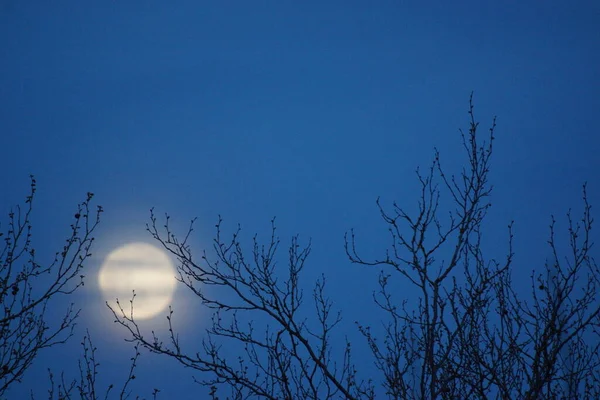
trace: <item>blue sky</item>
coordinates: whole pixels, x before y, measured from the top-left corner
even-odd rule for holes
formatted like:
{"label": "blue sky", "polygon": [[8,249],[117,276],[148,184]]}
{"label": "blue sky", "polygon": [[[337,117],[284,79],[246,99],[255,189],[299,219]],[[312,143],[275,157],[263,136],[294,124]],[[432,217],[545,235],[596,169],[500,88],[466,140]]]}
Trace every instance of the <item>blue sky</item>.
{"label": "blue sky", "polygon": [[[75,298],[84,311],[75,338],[59,352],[42,355],[15,393],[26,393],[45,376],[47,366],[60,366],[74,374],[84,327],[89,328],[103,354],[104,379],[119,381],[126,371],[130,347],[122,341],[126,334],[112,326],[95,279],[103,258],[115,247],[133,240],[151,240],[143,230],[151,208],[170,213],[182,229],[192,217],[199,217],[194,246],[209,247],[218,213],[230,231],[240,222],[249,245],[253,232],[267,233],[274,215],[284,244],[296,232],[314,245],[306,277],[307,283],[323,272],[329,279],[330,294],[344,314],[347,332],[353,332],[352,320],[369,317],[371,291],[376,287],[377,272],[349,264],[343,252],[343,233],[355,227],[363,248],[376,254],[385,248],[386,231],[375,206],[376,197],[414,207],[418,198],[414,168],[429,165],[436,145],[448,167],[459,167],[462,157],[458,128],[467,128],[469,93],[475,91],[476,116],[486,130],[495,114],[498,120],[492,177],[495,188],[488,233],[491,255],[503,256],[506,224],[515,219],[517,272],[525,279],[536,264],[543,263],[550,213],[562,217],[569,207],[580,210],[580,187],[586,180],[592,205],[600,202],[598,116],[600,109],[600,5],[596,2],[454,2],[356,1],[298,2],[94,1],[0,2],[0,133],[4,167],[1,179],[0,209],[4,214],[27,194],[29,173],[36,174],[39,187],[34,224],[38,252],[50,258],[66,233],[74,207],[91,190],[105,210],[94,255],[87,267],[89,282]],[[162,389],[163,398],[192,398],[203,390],[193,384],[190,372],[163,358],[142,353],[137,390],[149,396],[152,384]],[[207,315],[180,287],[173,302],[182,309],[182,330],[192,339],[200,336]],[[348,333],[358,346],[363,344],[355,333]]]}

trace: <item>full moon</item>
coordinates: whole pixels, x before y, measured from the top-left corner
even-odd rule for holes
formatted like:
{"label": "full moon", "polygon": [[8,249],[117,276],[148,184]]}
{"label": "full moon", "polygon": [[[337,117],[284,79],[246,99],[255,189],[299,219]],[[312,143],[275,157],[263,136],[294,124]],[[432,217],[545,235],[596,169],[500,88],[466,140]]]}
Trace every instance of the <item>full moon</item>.
{"label": "full moon", "polygon": [[130,316],[131,308],[130,301],[134,290],[136,295],[133,304],[133,315],[135,319],[150,319],[165,310],[171,302],[173,293],[176,283],[175,270],[169,258],[165,252],[151,245],[144,243],[131,243],[118,248],[111,252],[105,259],[98,276],[99,285],[109,304],[118,314],[120,311],[116,303],[117,298],[126,315]]}

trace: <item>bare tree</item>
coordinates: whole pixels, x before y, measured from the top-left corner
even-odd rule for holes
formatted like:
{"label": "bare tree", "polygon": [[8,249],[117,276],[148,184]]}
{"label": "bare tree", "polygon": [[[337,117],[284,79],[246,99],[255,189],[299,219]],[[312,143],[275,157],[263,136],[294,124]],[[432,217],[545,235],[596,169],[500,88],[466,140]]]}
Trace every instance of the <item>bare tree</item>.
{"label": "bare tree", "polygon": [[[115,397],[121,400],[126,400],[132,398],[131,384],[136,378],[135,372],[140,354],[138,345],[134,346],[134,355],[130,358],[131,363],[126,377],[120,390],[115,389],[115,385],[111,383],[103,390],[101,389],[97,379],[100,371],[100,363],[96,355],[98,350],[94,345],[90,334],[88,330],[81,343],[83,351],[83,357],[78,361],[79,375],[78,379],[67,380],[63,371],[58,379],[49,368],[50,387],[48,390],[48,400],[70,400],[74,399],[87,400],[98,400],[102,399],[106,400]],[[158,394],[160,390],[155,388],[152,392],[152,398],[156,400]],[[33,392],[31,395],[32,400],[35,398]],[[136,400],[140,399],[140,396],[135,396]]]}
{"label": "bare tree", "polygon": [[[595,299],[600,271],[590,254],[592,219],[585,189],[583,193],[584,211],[578,224],[568,213],[569,252],[561,255],[555,239],[555,221],[551,220],[549,245],[554,259],[531,273],[531,294],[518,294],[512,283],[513,253],[513,223],[508,224],[506,257],[500,261],[484,256],[483,224],[489,208],[492,189],[489,177],[496,119],[483,140],[473,113],[472,96],[468,107],[470,130],[460,133],[467,162],[458,176],[448,173],[437,150],[427,173],[416,172],[421,188],[416,213],[410,213],[395,203],[390,212],[377,200],[381,216],[390,233],[390,247],[383,256],[369,259],[359,254],[354,230],[346,235],[346,252],[352,263],[381,268],[374,302],[387,316],[381,330],[357,323],[372,353],[374,365],[380,373],[380,381],[362,380],[353,363],[350,343],[340,350],[331,344],[331,334],[342,318],[325,294],[325,277],[316,281],[312,295],[313,310],[305,304],[300,277],[311,247],[300,247],[297,236],[291,240],[286,269],[277,268],[276,255],[279,243],[274,226],[270,240],[262,246],[255,237],[250,253],[242,248],[239,228],[229,240],[223,239],[220,218],[211,257],[206,252],[198,259],[193,257],[189,241],[194,222],[181,240],[171,231],[168,215],[164,227],[159,229],[153,210],[148,230],[178,261],[179,281],[195,294],[201,303],[215,312],[200,349],[185,349],[172,325],[173,310],[168,317],[169,335],[165,343],[157,335],[145,336],[134,319],[134,298],[128,307],[113,309],[115,320],[129,331],[131,340],[154,353],[168,356],[208,377],[198,382],[210,387],[214,399],[220,386],[230,389],[229,398],[306,399],[372,399],[379,393],[390,399],[535,399],[598,398],[600,394],[598,336],[600,305]],[[395,290],[398,281],[412,285],[420,293],[416,307]],[[228,357],[228,349],[239,354]],[[270,323],[258,326],[265,318]]]}
{"label": "bare tree", "polygon": [[[470,127],[468,134],[461,132],[463,146],[468,159],[467,167],[457,176],[446,174],[438,150],[427,175],[417,174],[422,187],[418,210],[413,216],[394,203],[392,212],[388,212],[378,203],[382,217],[390,232],[391,244],[384,257],[367,261],[357,254],[354,231],[347,236],[346,251],[351,261],[362,265],[386,267],[380,276],[375,303],[389,315],[383,338],[376,337],[369,327],[358,325],[372,351],[376,365],[383,375],[383,384],[390,399],[461,399],[465,398],[534,399],[599,398],[598,334],[600,305],[595,299],[600,271],[590,254],[592,221],[585,186],[583,192],[584,209],[580,223],[575,223],[568,213],[569,252],[561,258],[555,239],[555,220],[551,223],[549,245],[555,262],[545,264],[541,272],[533,271],[530,297],[519,295],[514,289],[511,279],[513,260],[513,224],[508,225],[507,256],[502,262],[484,257],[482,223],[491,204],[489,200],[492,188],[488,180],[496,124],[494,119],[486,142],[479,138],[471,98],[469,111]],[[407,307],[406,299],[395,299],[390,281],[396,277],[415,286],[421,295],[416,309]],[[452,205],[445,214],[439,210],[443,194]]]}
{"label": "bare tree", "polygon": [[59,321],[48,321],[47,314],[53,305],[53,301],[64,295],[69,295],[83,285],[83,277],[82,270],[85,262],[91,255],[90,251],[93,241],[92,233],[97,227],[102,209],[99,205],[95,213],[90,210],[93,193],[88,193],[85,200],[77,206],[70,228],[70,232],[62,249],[56,253],[53,261],[46,265],[39,263],[32,242],[32,232],[31,217],[36,186],[35,178],[31,176],[30,192],[26,199],[24,207],[18,206],[8,214],[8,224],[6,232],[0,232],[0,236],[5,240],[0,255],[0,397],[14,383],[19,381],[42,349],[63,343],[73,334],[74,323],[79,313],[72,303],[68,307]]}
{"label": "bare tree", "polygon": [[[164,235],[158,230],[156,217],[153,212],[148,230],[165,248],[179,259],[178,280],[193,292],[205,306],[213,310],[212,325],[208,330],[201,349],[188,350],[183,348],[172,324],[173,310],[168,317],[170,336],[166,344],[153,333],[151,338],[145,337],[134,319],[134,299],[126,310],[118,303],[118,309],[112,309],[117,322],[124,326],[132,336],[132,340],[153,352],[173,357],[185,366],[201,372],[210,372],[212,376],[198,382],[211,388],[211,394],[215,399],[217,386],[224,385],[230,389],[231,398],[238,399],[257,397],[272,399],[319,399],[372,397],[373,389],[369,383],[359,382],[351,359],[350,342],[340,349],[339,363],[332,354],[330,339],[331,330],[338,324],[341,318],[339,313],[334,312],[331,301],[325,295],[325,278],[316,281],[312,294],[313,308],[306,308],[299,280],[310,250],[310,244],[302,248],[297,237],[293,237],[289,247],[286,275],[279,273],[275,257],[280,242],[276,234],[273,220],[271,239],[266,246],[260,245],[255,237],[251,254],[247,258],[239,240],[240,228],[227,241],[221,237],[221,219],[216,226],[217,232],[214,241],[215,260],[211,259],[205,252],[198,262],[193,258],[188,241],[192,227],[182,241],[178,240],[169,227],[169,216],[164,227]],[[223,355],[225,346],[239,349],[240,356],[230,360]],[[257,327],[257,322],[266,317],[271,323]]]}

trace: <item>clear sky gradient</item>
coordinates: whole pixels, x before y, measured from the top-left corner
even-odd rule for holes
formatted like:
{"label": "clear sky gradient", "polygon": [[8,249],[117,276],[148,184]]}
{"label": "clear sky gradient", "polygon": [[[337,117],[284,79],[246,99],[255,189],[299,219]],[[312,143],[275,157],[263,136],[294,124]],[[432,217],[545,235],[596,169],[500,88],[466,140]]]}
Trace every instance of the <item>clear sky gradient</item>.
{"label": "clear sky gradient", "polygon": [[[375,205],[376,198],[414,208],[418,197],[415,167],[428,167],[436,145],[449,168],[457,168],[463,160],[458,129],[467,129],[469,93],[474,90],[476,116],[485,132],[496,114],[498,118],[492,176],[495,187],[487,229],[489,255],[504,256],[507,223],[515,219],[516,271],[523,280],[546,259],[547,229],[552,212],[561,220],[569,207],[581,210],[581,185],[588,181],[590,202],[600,208],[600,146],[598,120],[600,113],[600,4],[596,1],[483,1],[388,1],[370,2],[348,1],[32,1],[0,0],[0,148],[2,155],[0,206],[4,221],[10,207],[26,198],[30,172],[36,175],[39,187],[34,218],[34,238],[39,254],[49,260],[67,233],[74,208],[90,190],[105,210],[92,260],[87,264],[87,286],[74,297],[83,311],[74,339],[59,351],[43,353],[11,398],[34,391],[44,399],[48,366],[76,376],[81,338],[88,327],[101,353],[101,380],[118,384],[125,378],[131,349],[105,309],[95,276],[103,259],[114,247],[135,240],[152,241],[143,229],[151,208],[172,214],[177,226],[184,229],[191,217],[199,217],[194,244],[198,249],[209,247],[218,213],[223,216],[228,233],[240,222],[248,245],[254,232],[267,234],[274,215],[284,244],[296,232],[305,241],[312,237],[313,251],[307,267],[306,285],[323,272],[329,279],[329,293],[345,316],[343,330],[358,348],[367,349],[352,322],[358,318],[370,323],[371,291],[376,287],[377,271],[349,264],[343,252],[343,234],[349,228],[356,228],[360,247],[368,254],[380,254],[389,241]],[[143,352],[134,391],[148,397],[155,386],[161,389],[161,398],[196,399],[205,391],[193,383],[191,373],[169,360]],[[183,332],[191,344],[198,343],[208,314],[180,287],[174,297]],[[365,377],[377,377],[367,358],[361,358]],[[151,322],[157,330],[165,329],[163,318]],[[279,265],[285,266],[286,250],[283,246]]]}

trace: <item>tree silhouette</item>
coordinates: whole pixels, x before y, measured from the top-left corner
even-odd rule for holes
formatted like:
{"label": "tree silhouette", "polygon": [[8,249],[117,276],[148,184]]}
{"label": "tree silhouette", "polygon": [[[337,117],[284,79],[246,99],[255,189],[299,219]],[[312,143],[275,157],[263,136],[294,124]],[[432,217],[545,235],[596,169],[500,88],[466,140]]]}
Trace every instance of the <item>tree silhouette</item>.
{"label": "tree silhouette", "polygon": [[[79,378],[66,379],[64,371],[57,378],[51,370],[49,370],[49,376],[50,386],[48,390],[48,400],[73,400],[75,399],[86,400],[110,399],[112,395],[120,400],[126,400],[132,398],[132,391],[129,386],[136,378],[135,372],[140,354],[138,345],[134,346],[134,354],[130,359],[129,370],[119,391],[113,383],[108,384],[103,390],[97,379],[100,372],[100,363],[97,358],[97,349],[94,345],[89,330],[88,330],[81,343],[83,351],[83,355],[78,362]],[[153,399],[156,399],[160,390],[154,388],[151,394]],[[140,399],[140,396],[135,396],[136,400]]]}
{"label": "tree silhouette", "polygon": [[[182,365],[202,373],[200,383],[209,387],[213,400],[221,389],[228,390],[227,398],[304,399],[373,399],[377,396],[393,399],[533,399],[600,398],[598,335],[600,306],[595,298],[600,272],[590,253],[593,218],[584,185],[582,216],[577,220],[568,213],[568,252],[561,253],[555,238],[555,219],[551,220],[548,244],[553,257],[531,275],[531,294],[518,293],[512,284],[513,258],[513,223],[508,224],[506,257],[500,262],[486,257],[483,250],[483,223],[490,205],[491,186],[489,175],[496,123],[482,139],[474,114],[472,96],[469,103],[469,131],[460,133],[467,162],[457,176],[448,172],[437,149],[433,163],[424,174],[417,170],[420,187],[417,212],[411,214],[395,202],[389,211],[377,200],[381,216],[391,236],[388,252],[370,260],[359,252],[355,231],[347,232],[345,250],[351,262],[367,267],[382,267],[373,301],[387,315],[382,336],[369,326],[356,322],[381,376],[374,381],[363,378],[352,360],[352,347],[363,343],[347,343],[340,351],[331,342],[332,333],[342,318],[326,295],[324,277],[316,281],[308,303],[299,283],[311,244],[301,246],[296,236],[288,247],[287,267],[281,270],[276,263],[279,245],[274,223],[270,240],[262,245],[255,236],[250,253],[242,247],[239,227],[230,239],[223,236],[221,218],[217,224],[212,256],[205,252],[198,258],[193,255],[189,242],[194,220],[182,239],[171,230],[168,217],[161,228],[153,210],[147,229],[156,240],[178,259],[178,279],[207,307],[213,310],[212,323],[198,349],[185,348],[173,326],[173,310],[167,318],[170,335],[164,340],[153,333],[146,336],[134,319],[134,299],[129,306],[112,309],[116,321],[128,331],[130,340],[154,353],[176,359]],[[393,286],[399,280],[416,288],[420,298],[414,307]],[[227,349],[239,350],[238,356],[229,356]],[[257,323],[267,318],[267,325]]]}
{"label": "tree silhouette", "polygon": [[[37,181],[31,175],[30,192],[25,201],[25,206],[18,205],[8,215],[8,230],[0,233],[0,237],[4,239],[4,246],[0,255],[0,304],[4,306],[0,311],[0,391],[0,398],[4,396],[12,385],[19,382],[42,349],[62,344],[73,336],[76,321],[80,312],[71,302],[59,321],[51,321],[47,313],[56,308],[55,301],[61,296],[69,296],[84,284],[83,268],[86,261],[91,255],[91,248],[94,241],[93,234],[97,227],[103,210],[101,206],[97,206],[95,212],[91,211],[92,193],[87,193],[85,201],[78,205],[70,229],[70,233],[61,251],[56,253],[52,262],[45,265],[38,263],[32,240],[32,213]],[[50,400],[68,400],[75,399],[88,400],[107,399],[114,395],[121,400],[131,398],[130,384],[135,378],[135,371],[140,353],[135,345],[128,373],[119,391],[112,383],[104,389],[98,387],[99,363],[97,359],[97,349],[92,342],[91,333],[87,331],[81,342],[82,356],[78,363],[79,377],[67,379],[63,370],[58,376],[49,368],[49,385],[46,398]],[[154,388],[151,398],[156,398],[159,390]]]}
{"label": "tree silhouette", "polygon": [[70,232],[62,249],[56,253],[52,262],[48,264],[39,263],[32,241],[31,216],[36,188],[36,180],[31,176],[30,191],[23,207],[18,206],[8,214],[8,223],[5,232],[0,232],[0,237],[5,241],[0,254],[0,398],[10,386],[21,379],[42,349],[66,342],[73,334],[74,323],[80,313],[71,302],[59,321],[50,321],[47,314],[54,305],[54,301],[61,296],[69,295],[83,285],[83,264],[91,255],[90,250],[94,239],[92,235],[98,224],[102,209],[99,205],[95,213],[90,210],[93,193],[88,193],[85,200],[77,206],[70,228]]}

